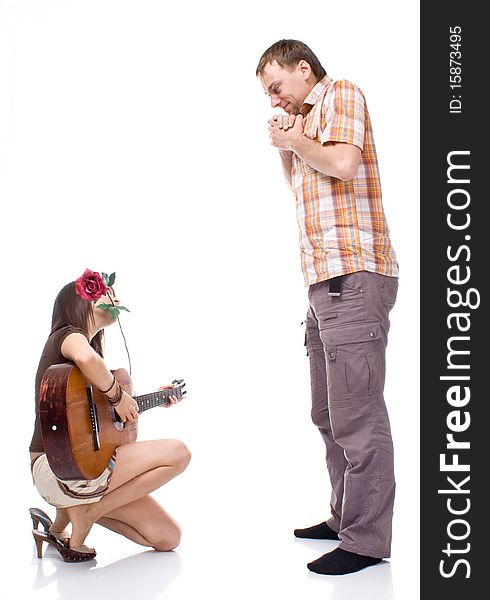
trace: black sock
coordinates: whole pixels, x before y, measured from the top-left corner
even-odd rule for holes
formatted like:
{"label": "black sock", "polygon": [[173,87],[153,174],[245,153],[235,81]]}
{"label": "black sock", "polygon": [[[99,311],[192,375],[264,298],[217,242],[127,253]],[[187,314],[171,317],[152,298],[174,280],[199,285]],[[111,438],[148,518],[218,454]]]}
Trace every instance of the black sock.
{"label": "black sock", "polygon": [[319,574],[338,575],[353,573],[369,566],[379,563],[383,559],[373,557],[365,556],[346,551],[340,548],[334,550],[324,555],[307,565],[309,570]]}
{"label": "black sock", "polygon": [[317,525],[310,527],[302,529],[294,529],[294,535],[299,538],[318,539],[324,539],[339,540],[338,534],[327,525],[326,522],[324,522]]}

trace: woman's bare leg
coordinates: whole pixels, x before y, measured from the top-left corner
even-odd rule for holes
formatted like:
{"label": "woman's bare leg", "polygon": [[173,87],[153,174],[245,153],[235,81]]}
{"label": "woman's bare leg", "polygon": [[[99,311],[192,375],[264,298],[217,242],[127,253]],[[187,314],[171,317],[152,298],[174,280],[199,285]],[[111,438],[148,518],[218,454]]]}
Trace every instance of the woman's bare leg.
{"label": "woman's bare leg", "polygon": [[123,536],[136,543],[148,547],[152,545],[141,535],[137,529],[125,522],[111,517],[104,516],[97,521],[96,523],[103,526],[108,529]]}
{"label": "woman's bare leg", "polygon": [[60,533],[69,525],[70,521],[66,508],[56,508],[56,516],[51,527],[50,526],[50,531]]}
{"label": "woman's bare leg", "polygon": [[150,496],[145,497],[117,509],[99,519],[97,523],[120,534],[137,543],[147,547],[152,547],[156,550],[167,551],[174,549],[180,542],[181,536],[181,530],[178,524],[159,504],[155,499]]}
{"label": "woman's bare leg", "polygon": [[109,487],[109,491],[98,502],[84,505],[79,505],[67,508],[68,515],[72,523],[72,535],[70,541],[70,548],[78,548],[83,544],[93,524],[104,516],[145,496],[157,489],[184,470],[190,459],[190,454],[184,444],[178,440],[155,440],[124,445],[118,449],[116,465]]}

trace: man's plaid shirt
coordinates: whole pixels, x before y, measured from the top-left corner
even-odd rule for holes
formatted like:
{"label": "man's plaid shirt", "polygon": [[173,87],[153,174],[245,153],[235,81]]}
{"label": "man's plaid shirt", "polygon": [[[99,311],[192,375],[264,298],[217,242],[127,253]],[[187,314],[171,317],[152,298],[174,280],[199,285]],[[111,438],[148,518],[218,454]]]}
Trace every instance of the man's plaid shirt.
{"label": "man's plaid shirt", "polygon": [[304,129],[304,135],[323,144],[330,142],[341,142],[358,146],[362,152],[358,172],[352,180],[344,181],[318,172],[293,153],[292,170],[292,183],[296,198],[297,218],[300,230],[301,262],[306,286],[337,276],[363,270],[390,276],[398,276],[398,267],[394,251],[391,244],[388,226],[384,214],[376,154],[370,120],[364,97],[359,88],[346,80],[334,81],[327,75],[317,83],[305,100],[301,113],[307,114]]}

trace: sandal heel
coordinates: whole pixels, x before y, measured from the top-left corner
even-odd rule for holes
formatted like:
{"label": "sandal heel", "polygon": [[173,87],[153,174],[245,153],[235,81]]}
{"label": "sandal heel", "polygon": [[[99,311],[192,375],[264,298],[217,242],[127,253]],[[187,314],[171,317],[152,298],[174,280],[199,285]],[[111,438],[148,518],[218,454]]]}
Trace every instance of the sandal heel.
{"label": "sandal heel", "polygon": [[43,542],[52,545],[60,555],[63,561],[71,563],[79,562],[83,562],[94,559],[96,555],[95,551],[89,552],[71,549],[67,541],[62,542],[54,536],[52,534],[37,530],[32,531],[36,547],[38,558],[42,558],[42,546]]}
{"label": "sandal heel", "polygon": [[33,535],[36,547],[37,552],[37,556],[39,559],[42,558],[42,549],[43,541],[45,541],[45,539],[39,535],[36,535],[37,531],[38,530],[33,530]]}
{"label": "sandal heel", "polygon": [[30,508],[29,511],[33,524],[33,528],[36,529],[38,528],[38,524],[41,523],[47,533],[49,528],[52,524],[52,522],[48,515],[45,512],[38,508]]}

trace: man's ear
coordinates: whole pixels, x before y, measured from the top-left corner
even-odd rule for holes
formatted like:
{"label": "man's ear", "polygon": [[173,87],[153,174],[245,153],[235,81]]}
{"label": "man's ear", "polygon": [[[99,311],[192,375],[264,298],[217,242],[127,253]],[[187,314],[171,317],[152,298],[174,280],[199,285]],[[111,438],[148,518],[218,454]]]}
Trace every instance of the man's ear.
{"label": "man's ear", "polygon": [[305,81],[306,80],[310,77],[310,76],[312,72],[311,67],[308,62],[302,59],[298,64],[296,68],[298,69]]}

